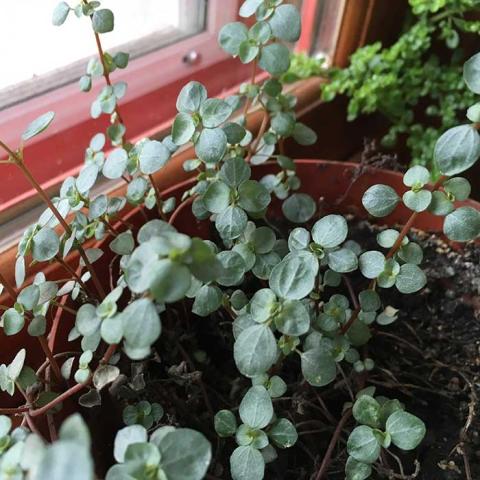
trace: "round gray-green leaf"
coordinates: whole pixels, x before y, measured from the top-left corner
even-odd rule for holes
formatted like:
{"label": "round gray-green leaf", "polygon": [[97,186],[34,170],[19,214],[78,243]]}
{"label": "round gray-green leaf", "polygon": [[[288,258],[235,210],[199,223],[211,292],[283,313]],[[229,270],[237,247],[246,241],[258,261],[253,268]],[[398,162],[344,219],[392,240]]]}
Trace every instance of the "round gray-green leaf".
{"label": "round gray-green leaf", "polygon": [[46,130],[52,121],[56,113],[49,111],[39,117],[29,124],[25,131],[23,132],[22,136],[22,140],[26,141],[39,134]]}
{"label": "round gray-green leaf", "polygon": [[390,186],[381,184],[377,184],[367,189],[362,198],[362,203],[365,208],[372,216],[379,217],[383,217],[389,215],[396,207],[400,199],[395,190]]}
{"label": "round gray-green leaf", "polygon": [[224,211],[217,215],[215,225],[222,238],[226,240],[233,240],[239,237],[245,229],[248,219],[247,214],[241,208],[234,206],[230,206],[224,210]]}
{"label": "round gray-green leaf", "polygon": [[317,136],[316,132],[309,127],[302,123],[298,122],[295,125],[292,135],[294,139],[298,144],[303,146],[307,146],[315,144],[317,140]]}
{"label": "round gray-green leaf", "polygon": [[261,4],[262,4],[264,0],[245,0],[242,5],[240,9],[239,13],[241,17],[247,18],[253,15]]}
{"label": "round gray-green leaf", "polygon": [[196,295],[194,303],[192,308],[192,312],[197,315],[204,317],[208,316],[215,311],[221,306],[223,298],[223,294],[221,290],[217,287],[213,285],[205,285],[200,288]]}
{"label": "round gray-green leaf", "polygon": [[108,9],[101,9],[97,10],[93,13],[92,20],[92,24],[93,28],[96,32],[101,34],[111,32],[114,28],[114,16],[112,11]]}
{"label": "round gray-green leaf", "polygon": [[115,253],[119,255],[127,255],[131,254],[135,246],[134,238],[131,231],[127,231],[119,234],[110,244],[110,249]]}
{"label": "round gray-green leaf", "polygon": [[464,206],[466,207],[461,207],[446,216],[444,223],[443,230],[446,236],[451,240],[460,242],[464,242],[476,239],[480,234],[480,212],[472,207]]}
{"label": "round gray-green leaf", "polygon": [[310,328],[310,317],[309,312],[303,303],[297,300],[290,301],[285,301],[279,314],[275,318],[275,325],[281,333],[291,336],[300,336],[308,332]]}
{"label": "round gray-green leaf", "polygon": [[214,427],[216,432],[220,437],[224,438],[229,437],[234,435],[237,429],[237,423],[235,415],[229,410],[221,410],[217,412],[214,418]]}
{"label": "round gray-green leaf", "polygon": [[191,273],[187,267],[177,262],[171,260],[167,258],[159,261],[156,265],[155,272],[150,288],[150,290],[157,302],[162,303],[166,302],[170,303],[178,301],[184,297],[191,285]]}
{"label": "round gray-green leaf", "polygon": [[240,157],[234,157],[226,160],[221,169],[219,175],[222,180],[228,185],[232,187],[237,187],[244,182],[250,178],[251,169],[247,163]]}
{"label": "round gray-green leaf", "polygon": [[6,310],[2,316],[3,327],[4,333],[8,336],[14,335],[18,333],[23,329],[25,322],[24,316],[17,312],[14,308],[9,308],[11,309]]}
{"label": "round gray-green leaf", "polygon": [[233,480],[261,480],[264,478],[265,462],[260,451],[251,446],[240,446],[235,449],[230,458],[230,463],[231,475]]}
{"label": "round gray-green leaf", "polygon": [[183,428],[179,428],[165,435],[159,442],[158,446],[161,456],[161,467],[169,480],[201,480],[205,476],[211,461],[211,446],[207,439],[200,433],[190,429]]}
{"label": "round gray-green leaf", "polygon": [[242,400],[239,407],[239,414],[243,423],[254,429],[263,429],[269,424],[273,416],[273,406],[271,398],[268,392],[264,386],[258,385],[250,388],[245,395]]}
{"label": "round gray-green leaf", "polygon": [[471,186],[468,180],[462,177],[456,177],[448,180],[443,183],[443,188],[444,186],[445,191],[453,195],[455,200],[461,201],[466,200],[470,196],[471,190]]}
{"label": "round gray-green leaf", "polygon": [[398,410],[389,416],[386,423],[386,432],[390,434],[392,441],[395,445],[403,450],[413,450],[418,446],[424,437],[426,432],[425,423],[417,417],[402,410]]}
{"label": "round gray-green leaf", "polygon": [[55,26],[61,26],[66,20],[68,16],[70,9],[69,5],[65,2],[63,1],[59,3],[58,3],[56,7],[54,9],[52,15],[52,24]]}
{"label": "round gray-green leaf", "polygon": [[34,260],[41,262],[50,260],[55,257],[59,251],[60,241],[55,231],[49,228],[43,228],[33,237],[32,254]]}
{"label": "round gray-green leaf", "polygon": [[354,403],[352,412],[355,419],[358,423],[369,426],[373,428],[380,428],[380,423],[381,407],[378,401],[372,397],[368,395],[361,395]]}
{"label": "round gray-green leaf", "polygon": [[425,274],[421,268],[414,264],[407,263],[400,267],[400,271],[396,279],[395,285],[400,292],[406,294],[414,293],[418,291],[424,287],[427,283],[427,279]]}
{"label": "round gray-green leaf", "polygon": [[117,179],[121,177],[125,171],[127,165],[128,159],[128,155],[126,151],[122,148],[118,148],[113,150],[107,158],[103,166],[102,172],[105,177],[111,179]]}
{"label": "round gray-green leaf", "polygon": [[290,52],[286,46],[278,43],[273,43],[262,48],[259,65],[262,69],[275,76],[280,75],[288,70],[290,66]]}
{"label": "round gray-green leaf", "polygon": [[234,345],[234,357],[237,367],[242,374],[250,378],[264,373],[275,363],[277,356],[277,343],[274,335],[269,326],[265,325],[254,325],[243,330],[237,338]]}
{"label": "round gray-green leaf", "polygon": [[177,99],[176,105],[178,112],[192,113],[200,111],[200,107],[207,98],[207,92],[204,86],[200,82],[192,81],[185,85],[182,89]]}
{"label": "round gray-green leaf", "polygon": [[347,248],[342,248],[328,253],[327,258],[329,268],[332,270],[339,273],[348,273],[353,271],[358,268],[358,259],[356,254],[351,250]]}
{"label": "round gray-green leaf", "polygon": [[480,53],[477,53],[470,58],[464,65],[463,70],[463,77],[465,82],[470,90],[476,94],[480,94]]}
{"label": "round gray-green leaf", "polygon": [[325,353],[325,350],[314,348],[306,351],[301,354],[301,369],[304,377],[310,385],[319,387],[324,386],[330,383],[335,379],[337,371],[336,370],[336,363],[330,354]]}
{"label": "round gray-green leaf", "polygon": [[289,254],[279,263],[273,269],[269,280],[270,287],[280,298],[292,300],[299,300],[307,296],[313,289],[318,271],[318,263],[313,254],[305,251],[297,251]]}
{"label": "round gray-green leaf", "polygon": [[200,114],[202,119],[202,123],[204,127],[209,128],[213,128],[217,127],[223,123],[229,118],[232,113],[232,108],[226,101],[219,99],[208,99],[204,102],[203,102],[200,108]]}
{"label": "round gray-green leaf", "polygon": [[198,157],[199,158],[206,163],[216,163],[220,162],[225,154],[227,147],[227,138],[225,132],[220,128],[212,128],[214,129],[205,128],[201,133],[195,146],[195,151]]}
{"label": "round gray-green leaf", "polygon": [[347,442],[347,450],[350,456],[360,462],[371,464],[377,460],[380,454],[381,446],[371,427],[362,425],[355,428],[350,435]]}
{"label": "round gray-green leaf", "polygon": [[421,212],[427,209],[431,203],[432,197],[432,192],[425,190],[421,190],[417,192],[410,190],[405,192],[403,196],[403,201],[406,206],[410,209],[416,212]]}
{"label": "round gray-green leaf", "polygon": [[295,193],[282,203],[282,210],[286,218],[293,223],[304,223],[311,219],[315,213],[316,209],[316,203],[310,195],[302,193]]}
{"label": "round gray-green leaf", "polygon": [[247,180],[238,187],[239,200],[238,202],[239,206],[248,212],[260,212],[266,208],[269,204],[271,199],[270,194],[264,185],[257,181],[253,180]]}
{"label": "round gray-green leaf", "polygon": [[224,211],[230,204],[231,198],[231,189],[224,183],[220,181],[212,182],[205,192],[202,198],[204,204],[208,211],[215,213],[220,213]]}
{"label": "round gray-green leaf", "polygon": [[124,428],[118,431],[115,438],[114,447],[114,456],[116,461],[121,463],[124,461],[124,457],[129,445],[140,443],[147,443],[147,431],[143,426],[139,425],[132,425]]}
{"label": "round gray-green leaf", "polygon": [[300,38],[301,24],[300,15],[297,8],[293,5],[287,4],[285,5],[281,5],[275,9],[275,11],[269,22],[271,28],[274,36],[282,40],[289,42],[295,42]]}
{"label": "round gray-green leaf", "polygon": [[345,470],[346,477],[345,480],[366,480],[371,477],[372,469],[371,465],[355,460],[352,456],[347,459]]}
{"label": "round gray-green leaf", "polygon": [[477,131],[470,125],[461,125],[447,130],[436,142],[434,153],[434,158],[441,172],[445,175],[452,176],[460,173],[470,168],[478,159],[480,155],[480,137]]}
{"label": "round gray-green leaf", "polygon": [[343,216],[331,214],[323,217],[315,223],[312,229],[312,237],[314,242],[325,248],[333,248],[344,242],[347,236],[348,230],[347,222]]}
{"label": "round gray-green leaf", "polygon": [[360,270],[365,277],[371,279],[377,278],[385,269],[385,255],[378,251],[368,251],[359,256],[359,266]]}
{"label": "round gray-green leaf", "polygon": [[170,151],[161,142],[154,140],[146,142],[142,149],[139,158],[140,170],[146,175],[153,174],[166,164],[170,157]]}
{"label": "round gray-green leaf", "polygon": [[288,419],[282,418],[277,420],[271,428],[268,433],[269,437],[276,446],[280,448],[289,448],[293,446],[298,439],[298,434],[296,430],[294,425]]}
{"label": "round gray-green leaf", "polygon": [[224,25],[220,31],[218,39],[220,46],[228,53],[233,56],[238,56],[241,43],[248,39],[248,29],[243,23],[239,22],[235,22]]}
{"label": "round gray-green leaf", "polygon": [[196,128],[193,119],[190,114],[181,112],[176,115],[172,128],[172,141],[177,145],[182,145],[190,141],[194,133]]}

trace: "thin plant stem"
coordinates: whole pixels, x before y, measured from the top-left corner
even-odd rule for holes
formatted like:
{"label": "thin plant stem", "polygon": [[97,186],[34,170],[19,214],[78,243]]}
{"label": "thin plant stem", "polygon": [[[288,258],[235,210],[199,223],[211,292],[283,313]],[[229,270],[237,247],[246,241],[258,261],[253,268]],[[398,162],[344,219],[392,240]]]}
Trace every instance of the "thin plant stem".
{"label": "thin plant stem", "polygon": [[63,382],[63,378],[61,374],[61,371],[56,360],[53,355],[53,354],[48,345],[46,338],[42,335],[37,337],[41,347],[48,360],[51,367],[56,377],[59,382]]}
{"label": "thin plant stem", "polygon": [[55,258],[59,263],[67,272],[71,274],[74,279],[83,289],[89,296],[92,296],[88,288],[81,278],[71,266],[66,262],[58,255]]}
{"label": "thin plant stem", "polygon": [[[256,83],[256,77],[258,61],[259,60],[255,59],[252,65],[252,71],[250,83],[253,85],[257,84]],[[245,120],[245,128],[247,128],[247,114],[250,107],[252,103],[252,98],[248,98],[244,106],[243,112],[243,116]]]}
{"label": "thin plant stem", "polygon": [[259,144],[261,139],[267,128],[269,120],[269,115],[267,111],[265,110],[261,125],[258,133],[257,137],[249,150],[249,152],[246,159],[246,162],[249,163],[254,153],[256,153]]}
{"label": "thin plant stem", "polygon": [[194,196],[190,196],[190,197],[184,200],[175,210],[172,214],[168,222],[171,225],[173,225],[178,216],[183,209],[184,208],[190,204],[192,204],[196,197]]}

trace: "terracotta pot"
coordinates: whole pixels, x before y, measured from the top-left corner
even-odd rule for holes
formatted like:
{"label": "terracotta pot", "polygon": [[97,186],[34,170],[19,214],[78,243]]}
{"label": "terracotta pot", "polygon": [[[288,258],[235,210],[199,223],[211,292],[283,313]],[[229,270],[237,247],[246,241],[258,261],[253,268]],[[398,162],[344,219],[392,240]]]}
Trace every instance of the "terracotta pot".
{"label": "terracotta pot", "polygon": [[[296,160],[297,172],[302,182],[301,192],[308,193],[318,202],[322,213],[338,212],[343,214],[350,213],[360,218],[367,218],[367,213],[360,202],[366,189],[373,184],[380,183],[390,185],[398,192],[402,193],[406,190],[400,173],[378,169],[369,169],[355,180],[355,176],[359,165],[354,163],[323,160]],[[9,363],[19,348],[26,348],[28,353],[27,363],[35,369],[45,360],[36,340],[28,335],[25,328],[24,334],[8,337],[0,329],[0,343],[2,347],[0,361]],[[208,239],[212,231],[212,222],[196,220],[191,211],[191,207],[187,204],[179,213],[175,222],[176,228],[183,233]],[[113,237],[108,235],[94,246],[104,249],[104,256],[94,264],[98,274],[106,289],[110,289],[110,277],[119,269],[115,256],[107,247]],[[55,353],[72,349],[66,339],[74,321],[73,315],[63,312],[53,349]],[[413,226],[428,232],[442,232],[443,217],[437,217],[427,213],[420,213]],[[401,204],[392,214],[381,219],[372,219],[377,223],[390,226],[405,223],[412,212]],[[154,218],[154,212],[142,212],[140,208],[135,208],[124,215],[123,220],[133,225],[135,232],[145,223],[145,215]],[[188,179],[163,190],[164,199],[174,195],[178,204],[183,193],[195,183],[195,179]],[[268,174],[279,172],[279,166],[274,162],[268,162],[252,168],[253,178],[259,179]],[[45,272],[48,279],[61,278],[66,275],[62,268],[56,265],[45,268]],[[0,406],[13,406],[22,400],[0,394]],[[281,202],[274,199],[270,210],[273,215],[281,215]],[[473,201],[461,202],[470,205],[480,210],[480,203]],[[122,232],[126,227],[121,223],[117,223],[117,230]],[[73,256],[70,260],[73,264],[78,265],[78,257]],[[4,295],[3,302],[9,301]]]}

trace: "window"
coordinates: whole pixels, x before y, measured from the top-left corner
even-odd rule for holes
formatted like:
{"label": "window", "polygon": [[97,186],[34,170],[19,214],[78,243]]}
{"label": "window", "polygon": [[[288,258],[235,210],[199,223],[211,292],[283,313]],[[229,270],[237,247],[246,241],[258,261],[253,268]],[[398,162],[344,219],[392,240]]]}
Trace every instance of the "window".
{"label": "window", "polygon": [[[87,58],[96,55],[96,46],[93,36],[88,38],[87,19],[83,18],[78,19],[71,11],[66,25],[57,29],[51,25],[51,14],[58,0],[23,0],[19,2],[12,2],[4,13],[0,30],[0,44],[5,46],[15,37],[15,48],[4,48],[2,54],[2,62],[9,67],[3,70],[0,80],[0,108],[4,108],[46,91],[54,89],[78,79],[84,72]],[[104,0],[101,5],[114,10],[116,27],[112,33],[102,36],[103,47],[110,52],[121,50],[128,51],[132,59],[205,30],[205,22],[206,0],[172,0],[159,2],[158,0],[137,0],[133,6],[126,0]],[[31,32],[31,35],[18,35],[19,24],[24,32]]]}

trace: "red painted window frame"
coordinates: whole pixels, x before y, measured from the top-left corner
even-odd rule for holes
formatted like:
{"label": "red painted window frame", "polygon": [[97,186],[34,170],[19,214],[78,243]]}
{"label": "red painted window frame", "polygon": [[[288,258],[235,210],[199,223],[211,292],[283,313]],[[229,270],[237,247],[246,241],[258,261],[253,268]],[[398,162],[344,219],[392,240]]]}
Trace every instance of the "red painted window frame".
{"label": "red painted window frame", "polygon": [[[129,141],[134,142],[142,138],[157,134],[167,127],[176,112],[175,101],[181,87],[187,82],[194,79],[205,84],[211,96],[216,96],[249,78],[251,68],[230,57],[221,50],[217,42],[218,32],[221,26],[238,18],[238,9],[244,0],[209,0],[205,31],[171,45],[149,53],[130,62],[127,70],[118,70],[111,75],[113,81],[122,80],[128,83],[127,96],[120,103]],[[0,139],[14,149],[18,146],[20,135],[28,123],[47,111],[54,111],[56,115],[54,121],[47,131],[27,142],[24,152],[24,157],[35,177],[46,190],[55,193],[65,178],[77,174],[82,166],[85,149],[94,133],[105,131],[109,120],[105,114],[98,119],[90,118],[90,104],[104,85],[101,79],[96,81],[93,90],[86,94],[79,90],[76,82],[0,111]],[[36,194],[15,166],[1,165],[0,172],[1,185],[0,192],[0,225],[29,210],[38,203]],[[304,27],[296,50],[308,51],[314,40],[313,26],[318,0],[303,0],[302,14],[304,21]],[[199,61],[191,65],[182,61],[184,56],[193,50],[199,55]]]}
{"label": "red painted window frame", "polygon": [[[175,114],[175,99],[182,85],[193,79],[205,84],[211,96],[220,94],[222,90],[239,83],[248,77],[248,67],[232,59],[219,48],[217,41],[218,30],[226,23],[236,20],[241,0],[209,0],[205,31],[142,56],[130,62],[127,70],[118,70],[112,74],[112,81],[124,80],[128,83],[127,95],[120,103],[130,142],[158,132],[159,126]],[[101,79],[96,81],[93,90],[86,94],[79,90],[76,82],[0,111],[0,139],[13,148],[17,148],[21,134],[28,123],[47,111],[54,111],[57,115],[47,131],[31,140],[25,146],[24,157],[34,175],[45,189],[54,192],[67,176],[76,174],[82,165],[85,150],[93,134],[105,130],[109,121],[105,114],[97,120],[90,117],[90,104],[104,85]],[[36,195],[15,166],[1,165],[0,172],[1,185],[0,192],[0,224],[34,205]],[[182,58],[191,51],[195,51],[200,59],[193,64],[185,63]],[[2,151],[0,158],[5,158]]]}

